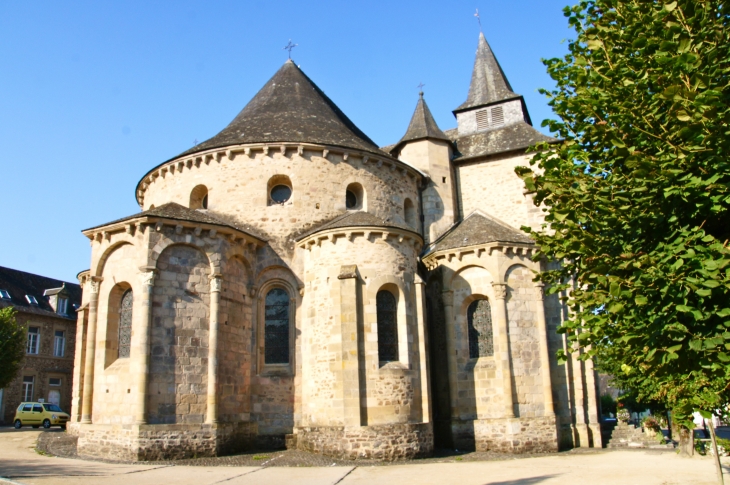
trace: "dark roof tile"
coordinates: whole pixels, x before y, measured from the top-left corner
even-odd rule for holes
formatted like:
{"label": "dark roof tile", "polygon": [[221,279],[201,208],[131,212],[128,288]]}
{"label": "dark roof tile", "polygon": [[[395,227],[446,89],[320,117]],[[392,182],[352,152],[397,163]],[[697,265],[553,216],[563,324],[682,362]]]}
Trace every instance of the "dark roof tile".
{"label": "dark roof tile", "polygon": [[[11,300],[0,299],[0,307],[5,307],[11,305],[21,312],[50,316],[61,317],[76,320],[76,314],[73,305],[81,305],[82,291],[80,285],[0,266],[0,289],[5,290],[10,294]],[[44,293],[46,290],[59,289],[64,286],[63,293],[69,298],[68,315],[60,315],[54,311]],[[39,304],[33,305],[26,300],[26,295],[33,295]],[[60,292],[50,292],[56,295]]]}
{"label": "dark roof tile", "polygon": [[383,220],[367,212],[359,211],[355,211],[342,214],[320,224],[296,237],[295,240],[300,241],[311,235],[322,231],[340,228],[355,227],[364,227],[395,228],[418,234],[413,228],[404,224],[394,222],[387,220]]}
{"label": "dark roof tile", "polygon": [[289,59],[243,109],[229,125],[216,135],[177,156],[184,156],[210,149],[249,143],[299,142],[339,146],[352,149],[368,151],[381,155],[386,155],[325,95],[323,91]]}
{"label": "dark roof tile", "polygon": [[207,213],[200,210],[189,209],[177,203],[171,202],[152,209],[83,230],[87,231],[143,217],[156,217],[168,219],[194,222],[222,226],[231,228],[248,234],[263,241],[267,240],[252,227],[245,224],[231,224],[212,216]]}
{"label": "dark roof tile", "polygon": [[454,111],[461,111],[497,102],[521,97],[514,93],[508,80],[484,36],[480,33],[472,77],[467,100]]}
{"label": "dark roof tile", "polygon": [[449,135],[458,137],[453,138],[456,149],[454,160],[457,164],[461,160],[518,150],[526,151],[529,147],[541,142],[555,143],[556,139],[542,134],[526,122],[518,122],[501,128],[459,137],[457,130],[448,130]]}
{"label": "dark roof tile", "polygon": [[451,228],[432,244],[427,250],[427,254],[448,249],[452,249],[478,245],[494,242],[528,244],[534,244],[534,241],[525,234],[498,220],[479,212],[475,211]]}

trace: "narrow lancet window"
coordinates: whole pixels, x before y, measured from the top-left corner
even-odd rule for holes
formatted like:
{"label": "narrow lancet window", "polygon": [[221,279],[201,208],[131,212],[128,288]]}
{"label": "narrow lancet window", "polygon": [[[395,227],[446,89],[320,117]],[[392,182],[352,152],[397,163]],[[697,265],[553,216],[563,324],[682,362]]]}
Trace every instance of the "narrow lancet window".
{"label": "narrow lancet window", "polygon": [[118,348],[118,358],[126,358],[130,357],[131,336],[132,324],[133,296],[132,290],[127,290],[123,295],[121,300],[119,325]]}
{"label": "narrow lancet window", "polygon": [[474,358],[494,356],[492,319],[489,301],[484,299],[474,301],[470,304],[467,311],[467,315],[469,342],[469,354],[470,358]]}
{"label": "narrow lancet window", "polygon": [[265,308],[264,351],[265,355],[264,360],[265,364],[289,364],[289,353],[290,299],[288,293],[282,289],[276,288],[268,292],[265,301]]}
{"label": "narrow lancet window", "polygon": [[377,321],[378,343],[378,353],[380,362],[398,361],[397,310],[397,305],[395,296],[390,292],[386,290],[380,290],[376,296]]}

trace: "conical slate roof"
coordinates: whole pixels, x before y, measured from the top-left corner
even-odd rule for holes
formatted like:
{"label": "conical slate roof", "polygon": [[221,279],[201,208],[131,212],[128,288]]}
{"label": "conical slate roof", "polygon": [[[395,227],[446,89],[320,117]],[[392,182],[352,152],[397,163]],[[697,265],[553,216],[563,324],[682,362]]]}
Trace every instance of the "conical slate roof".
{"label": "conical slate roof", "polygon": [[438,126],[431,113],[423,96],[423,92],[421,92],[417,105],[405,135],[401,139],[392,149],[399,149],[405,142],[427,138],[447,141],[451,141]]}
{"label": "conical slate roof", "polygon": [[251,143],[298,142],[331,145],[383,154],[374,142],[363,133],[291,60],[287,61],[244,108],[228,126],[215,136],[197,145],[179,156],[187,155],[214,148]]}
{"label": "conical slate roof", "polygon": [[512,89],[501,67],[484,36],[481,32],[470,86],[467,100],[453,112],[457,112],[497,102],[520,97]]}

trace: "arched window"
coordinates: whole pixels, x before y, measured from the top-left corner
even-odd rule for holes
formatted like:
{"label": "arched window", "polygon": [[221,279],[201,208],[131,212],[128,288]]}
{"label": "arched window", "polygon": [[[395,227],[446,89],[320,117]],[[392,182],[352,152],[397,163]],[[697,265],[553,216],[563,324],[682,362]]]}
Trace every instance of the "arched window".
{"label": "arched window", "polygon": [[397,310],[397,304],[395,296],[389,291],[385,290],[380,290],[376,296],[377,322],[378,344],[378,354],[380,362],[398,361]]}
{"label": "arched window", "polygon": [[417,215],[415,207],[412,201],[407,197],[404,202],[404,215],[406,224],[415,229],[417,229]]}
{"label": "arched window", "polygon": [[198,185],[191,191],[189,207],[192,209],[208,209],[208,188],[204,185]]}
{"label": "arched window", "polygon": [[119,324],[118,333],[118,358],[126,358],[130,357],[130,351],[132,324],[133,298],[132,290],[127,290],[123,295],[121,299]]}
{"label": "arched window", "polygon": [[289,337],[290,315],[289,307],[290,303],[290,299],[287,292],[279,288],[275,288],[268,292],[265,299],[264,347],[264,364],[289,364]]}
{"label": "arched window", "polygon": [[491,308],[488,300],[484,299],[472,301],[467,310],[468,333],[469,339],[469,354],[470,358],[474,358],[485,357],[494,355],[492,318],[491,315]]}
{"label": "arched window", "polygon": [[282,205],[290,200],[293,191],[291,181],[287,175],[274,175],[269,181],[267,185],[269,205]]}
{"label": "arched window", "polygon": [[361,184],[357,183],[352,183],[347,186],[346,191],[346,210],[359,210],[364,208],[364,201],[365,197],[364,190]]}

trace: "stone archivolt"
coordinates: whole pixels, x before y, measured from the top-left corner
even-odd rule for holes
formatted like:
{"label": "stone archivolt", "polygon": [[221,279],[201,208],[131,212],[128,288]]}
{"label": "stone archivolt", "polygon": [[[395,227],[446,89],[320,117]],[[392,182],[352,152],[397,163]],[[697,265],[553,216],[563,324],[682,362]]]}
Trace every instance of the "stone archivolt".
{"label": "stone archivolt", "polygon": [[[480,37],[469,100],[455,112],[459,129],[440,131],[422,95],[406,134],[398,144],[379,149],[289,60],[229,126],[215,137],[150,170],[136,186],[136,198],[143,212],[82,231],[91,243],[91,269],[78,275],[84,288],[74,372],[73,421],[68,430],[79,436],[79,454],[135,460],[171,459],[222,454],[253,448],[286,446],[347,458],[401,459],[429,455],[435,446],[510,452],[542,452],[577,446],[601,446],[592,363],[574,360],[560,366],[553,355],[566,344],[556,332],[565,310],[555,295],[548,296],[531,279],[548,263],[532,260],[537,248],[517,227],[541,225],[542,213],[532,208],[513,170],[531,143],[551,140],[532,128],[521,96],[513,93],[484,38]],[[133,297],[130,350],[119,353],[121,296]],[[469,356],[479,332],[490,350],[483,355]],[[485,124],[484,119],[485,99],[491,110],[501,106],[503,117]],[[481,309],[479,329],[470,327],[469,307]],[[388,329],[389,346],[378,346],[378,328]],[[384,312],[378,312],[378,294],[389,303],[386,327]]]}

